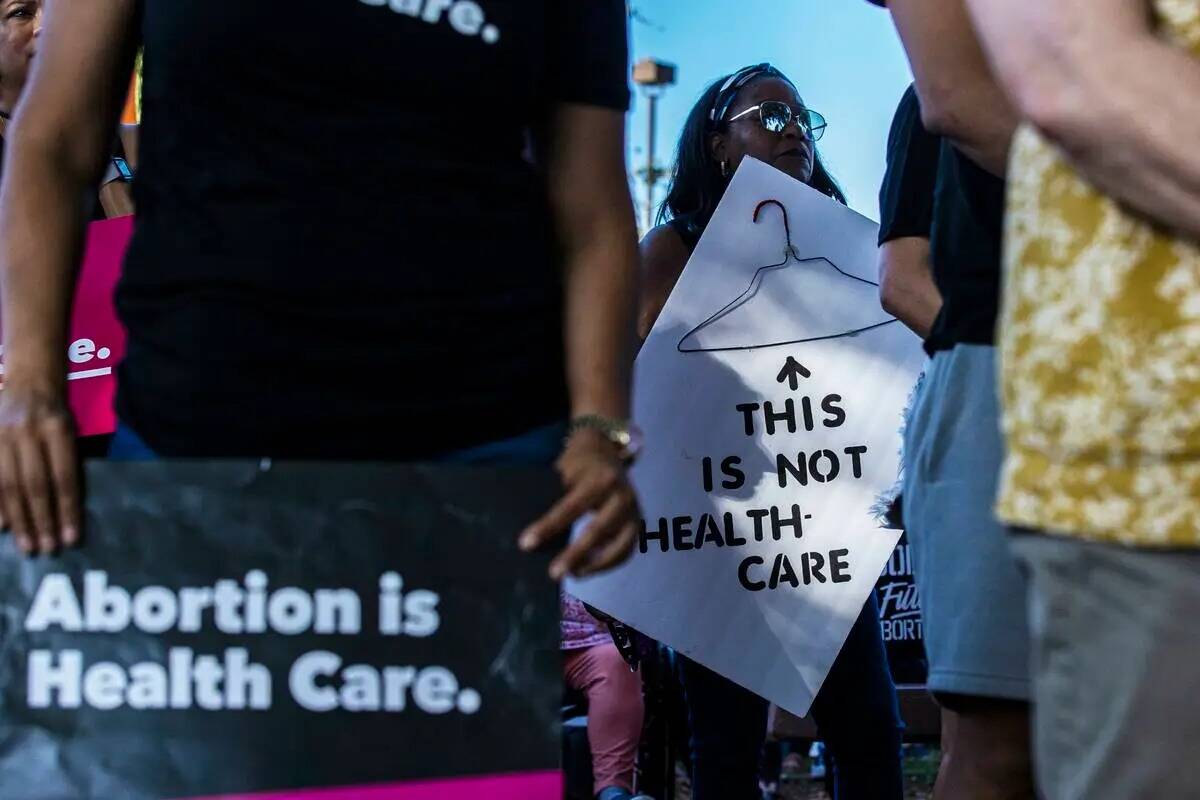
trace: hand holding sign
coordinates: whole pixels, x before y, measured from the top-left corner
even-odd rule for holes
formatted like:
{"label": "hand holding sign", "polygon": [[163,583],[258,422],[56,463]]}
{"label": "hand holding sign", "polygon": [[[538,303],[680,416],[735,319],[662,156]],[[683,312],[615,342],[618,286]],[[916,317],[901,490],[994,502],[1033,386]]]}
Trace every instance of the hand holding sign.
{"label": "hand holding sign", "polygon": [[525,530],[520,537],[520,546],[527,551],[537,550],[564,535],[575,521],[588,512],[596,512],[580,535],[575,537],[550,566],[551,578],[558,580],[570,573],[581,576],[603,571],[626,561],[631,554],[638,530],[638,510],[637,499],[615,446],[597,431],[583,430],[571,437],[557,467],[567,493],[551,510]]}
{"label": "hand holding sign", "polygon": [[12,531],[18,546],[24,554],[53,553],[61,545],[72,546],[78,542],[80,527],[80,497],[73,421],[61,392],[33,388],[14,381],[0,393],[0,508],[4,526]]}

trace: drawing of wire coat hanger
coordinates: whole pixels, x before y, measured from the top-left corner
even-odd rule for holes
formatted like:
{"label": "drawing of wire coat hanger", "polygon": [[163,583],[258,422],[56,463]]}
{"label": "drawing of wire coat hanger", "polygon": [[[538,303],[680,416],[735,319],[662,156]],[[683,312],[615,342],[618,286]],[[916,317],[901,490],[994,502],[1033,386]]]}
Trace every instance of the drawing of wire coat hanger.
{"label": "drawing of wire coat hanger", "polygon": [[[739,351],[792,345],[854,336],[898,321],[883,311],[878,302],[878,284],[845,272],[825,257],[801,258],[791,240],[790,223],[786,207],[779,200],[769,199],[757,204],[752,221],[757,224],[764,207],[777,206],[783,217],[786,246],[782,262],[758,268],[746,290],[680,339],[676,349],[682,353]],[[808,268],[809,272],[801,273],[812,285],[814,292],[813,302],[821,304],[808,309],[812,324],[798,316],[778,326],[783,328],[787,337],[778,341],[731,344],[716,342],[711,346],[694,341],[702,332],[713,329],[749,304],[760,292],[768,275],[791,267]],[[787,333],[789,323],[794,328]]]}

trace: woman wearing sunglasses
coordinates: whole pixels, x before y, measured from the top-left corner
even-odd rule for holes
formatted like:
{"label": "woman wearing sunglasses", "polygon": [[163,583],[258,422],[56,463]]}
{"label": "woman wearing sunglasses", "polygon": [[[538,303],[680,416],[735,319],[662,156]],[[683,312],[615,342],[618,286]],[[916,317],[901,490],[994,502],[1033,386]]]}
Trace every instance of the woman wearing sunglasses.
{"label": "woman wearing sunglasses", "polygon": [[[815,145],[825,131],[825,118],[805,106],[794,84],[773,66],[763,64],[746,68],[712,84],[692,109],[680,139],[672,183],[660,213],[661,224],[647,235],[642,244],[644,279],[638,330],[643,339],[648,334],[739,165],[746,156],[756,158],[845,204],[844,195],[821,161]],[[886,800],[903,797],[900,751],[902,724],[881,634],[875,597],[872,593],[810,711],[833,759],[838,800]],[[758,761],[767,729],[768,702],[684,657],[682,667],[692,735],[693,787],[695,800],[758,800]]]}

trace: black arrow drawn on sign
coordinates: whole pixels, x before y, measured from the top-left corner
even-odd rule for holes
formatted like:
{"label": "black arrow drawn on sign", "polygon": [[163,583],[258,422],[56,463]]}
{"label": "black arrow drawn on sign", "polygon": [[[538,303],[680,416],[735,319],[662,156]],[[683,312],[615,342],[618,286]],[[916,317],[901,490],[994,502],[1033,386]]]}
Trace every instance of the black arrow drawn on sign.
{"label": "black arrow drawn on sign", "polygon": [[792,391],[798,390],[800,377],[811,378],[811,372],[803,365],[797,361],[790,355],[777,377],[777,382],[781,383],[788,382]]}

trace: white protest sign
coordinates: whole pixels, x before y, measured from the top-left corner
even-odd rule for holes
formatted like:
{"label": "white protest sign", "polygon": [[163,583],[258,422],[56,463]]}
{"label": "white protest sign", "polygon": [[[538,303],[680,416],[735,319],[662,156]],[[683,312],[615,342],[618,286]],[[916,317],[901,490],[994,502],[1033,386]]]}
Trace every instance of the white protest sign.
{"label": "white protest sign", "polygon": [[645,530],[632,561],[614,572],[571,584],[569,590],[581,599],[796,714],[805,715],[900,537],[898,531],[882,530],[869,509],[897,477],[903,406],[924,361],[918,338],[880,309],[877,285],[877,225],[763,163],[747,160],[740,168],[639,355],[635,370],[635,418],[646,434],[644,455],[632,472],[645,515]]}

